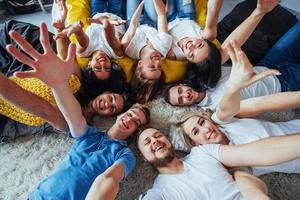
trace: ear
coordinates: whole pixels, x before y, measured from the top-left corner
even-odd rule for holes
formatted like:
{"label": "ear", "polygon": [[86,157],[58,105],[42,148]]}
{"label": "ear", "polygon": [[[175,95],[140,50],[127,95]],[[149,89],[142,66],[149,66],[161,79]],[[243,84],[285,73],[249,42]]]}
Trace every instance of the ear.
{"label": "ear", "polygon": [[139,60],[137,66],[137,68],[141,68],[142,66],[142,60]]}

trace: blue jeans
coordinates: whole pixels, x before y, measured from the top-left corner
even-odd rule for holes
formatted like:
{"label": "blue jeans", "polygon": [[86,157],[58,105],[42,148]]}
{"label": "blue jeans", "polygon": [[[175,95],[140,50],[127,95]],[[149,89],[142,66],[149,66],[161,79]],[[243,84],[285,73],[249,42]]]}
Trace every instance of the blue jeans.
{"label": "blue jeans", "polygon": [[268,67],[268,68],[280,70],[281,74],[278,78],[281,83],[282,91],[296,91],[300,90],[300,20],[295,25],[288,30],[275,44],[267,53],[265,57],[260,61],[260,64]]}
{"label": "blue jeans", "polygon": [[[194,0],[169,0],[168,10],[167,15],[168,22],[173,21],[176,17],[194,19],[195,10],[194,7]],[[153,2],[153,0],[144,0],[144,8],[140,21],[141,24],[147,24],[153,27],[156,27],[157,23],[157,15]],[[127,26],[129,26],[129,24],[134,13],[139,4],[140,4],[141,0],[128,0],[127,3],[126,7],[127,19]]]}
{"label": "blue jeans", "polygon": [[[100,13],[107,12],[112,13],[122,18],[123,19],[125,19],[125,17],[126,1],[124,0],[90,0],[91,14],[91,16],[93,16],[98,13]],[[127,0],[130,1],[132,0]]]}

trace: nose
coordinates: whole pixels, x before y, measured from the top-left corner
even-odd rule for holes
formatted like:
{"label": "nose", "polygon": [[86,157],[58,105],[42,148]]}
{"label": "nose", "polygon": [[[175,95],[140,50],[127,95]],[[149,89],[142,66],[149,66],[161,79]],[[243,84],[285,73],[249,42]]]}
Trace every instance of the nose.
{"label": "nose", "polygon": [[201,129],[201,134],[207,135],[210,131],[210,128],[202,126]]}

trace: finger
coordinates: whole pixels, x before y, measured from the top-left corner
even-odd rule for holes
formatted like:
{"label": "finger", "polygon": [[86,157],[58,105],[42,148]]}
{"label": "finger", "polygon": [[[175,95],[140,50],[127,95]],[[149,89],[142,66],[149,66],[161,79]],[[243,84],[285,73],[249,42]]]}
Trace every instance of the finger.
{"label": "finger", "polygon": [[30,56],[35,59],[39,58],[40,57],[40,53],[34,49],[30,43],[17,32],[15,31],[10,31],[9,34],[12,39],[19,45],[24,52],[25,52]]}
{"label": "finger", "polygon": [[[245,53],[243,52],[245,51],[239,50],[238,53],[240,60],[243,64],[244,66],[252,66],[252,65],[249,60]],[[249,64],[250,62],[250,65]]]}
{"label": "finger", "polygon": [[230,43],[228,43],[225,48],[226,48],[226,50],[232,62],[232,63],[236,63],[237,61],[236,55],[232,46]]}
{"label": "finger", "polygon": [[25,71],[23,72],[19,71],[14,73],[14,77],[15,76],[19,78],[38,78],[37,75],[36,71],[32,70],[30,71]]}
{"label": "finger", "polygon": [[68,53],[66,61],[69,62],[73,62],[75,60],[76,50],[76,44],[72,43],[70,43],[68,49]]}
{"label": "finger", "polygon": [[277,70],[273,69],[269,69],[271,70],[264,71],[258,74],[257,74],[251,78],[251,83],[253,83],[264,78],[268,76],[275,75],[281,75],[281,73]]}
{"label": "finger", "polygon": [[40,41],[43,47],[44,51],[44,53],[46,53],[53,52],[53,51],[52,47],[50,43],[48,29],[47,30],[47,25],[43,21],[40,25]]}
{"label": "finger", "polygon": [[23,53],[22,53],[18,50],[12,45],[7,45],[7,47],[6,47],[9,53],[13,55],[16,59],[22,63],[23,63],[34,68],[35,68],[36,65],[35,64],[34,60],[33,60]]}

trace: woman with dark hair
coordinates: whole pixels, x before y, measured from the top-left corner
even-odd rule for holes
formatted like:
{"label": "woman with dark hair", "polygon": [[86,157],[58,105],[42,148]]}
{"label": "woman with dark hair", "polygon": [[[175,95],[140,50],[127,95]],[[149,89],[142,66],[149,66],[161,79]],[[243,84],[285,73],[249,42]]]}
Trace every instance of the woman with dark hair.
{"label": "woman with dark hair", "polygon": [[[190,82],[196,82],[203,90],[215,87],[221,76],[221,65],[225,63],[229,58],[224,48],[230,40],[236,40],[242,47],[250,36],[250,40],[244,50],[247,55],[249,54],[251,57],[250,61],[256,66],[259,57],[261,60],[267,52],[283,34],[289,30],[297,21],[294,15],[277,5],[279,1],[275,0],[270,2],[261,0],[257,0],[257,4],[253,1],[246,1],[241,3],[227,16],[218,25],[218,30],[215,22],[215,32],[219,31],[217,37],[222,43],[220,50],[209,40],[205,39],[207,36],[203,32],[198,24],[190,20],[179,20],[169,23],[169,32],[173,37],[173,45],[172,49],[175,53],[177,59],[183,58],[187,58],[190,63],[187,71],[192,73],[187,73],[184,79],[191,79]],[[215,17],[218,18],[218,12],[223,1],[214,1],[208,4],[208,10],[215,9]],[[274,23],[283,24],[283,17],[291,20],[283,26],[277,26],[274,28]],[[273,32],[269,30],[275,28]],[[196,80],[192,78],[200,77]],[[183,32],[179,30],[187,30]],[[232,25],[230,23],[232,19]]]}

